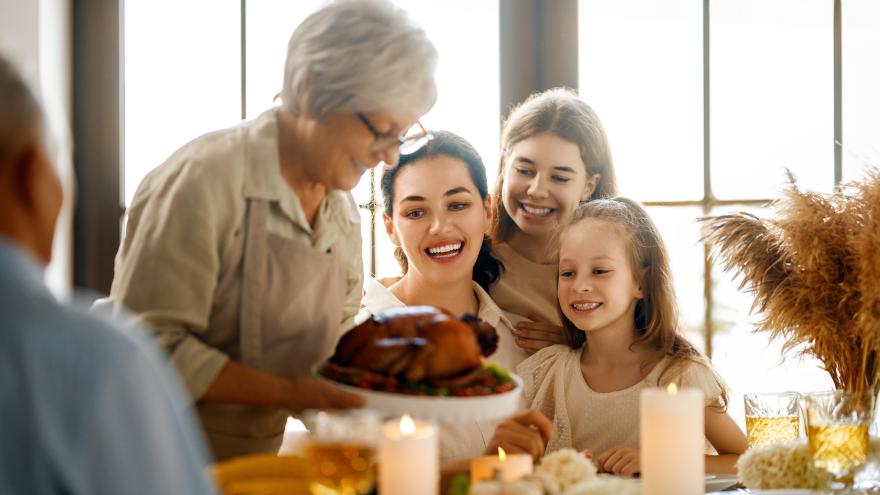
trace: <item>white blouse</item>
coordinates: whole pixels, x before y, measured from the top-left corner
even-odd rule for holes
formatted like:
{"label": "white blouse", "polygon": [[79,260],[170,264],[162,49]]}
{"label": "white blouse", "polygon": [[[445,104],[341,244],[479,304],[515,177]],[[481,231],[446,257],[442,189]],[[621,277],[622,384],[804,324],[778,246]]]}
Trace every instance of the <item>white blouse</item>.
{"label": "white blouse", "polygon": [[[440,452],[441,462],[466,459],[483,455],[499,421],[482,421],[451,424],[440,423]],[[474,282],[473,286],[479,305],[477,317],[493,326],[499,335],[498,349],[486,360],[496,362],[503,368],[512,372],[528,355],[517,346],[512,332],[513,326],[508,315],[504,313],[478,284]],[[361,323],[374,315],[382,312],[407,306],[377,280],[373,279],[366,283],[361,310],[354,319],[355,324]]]}

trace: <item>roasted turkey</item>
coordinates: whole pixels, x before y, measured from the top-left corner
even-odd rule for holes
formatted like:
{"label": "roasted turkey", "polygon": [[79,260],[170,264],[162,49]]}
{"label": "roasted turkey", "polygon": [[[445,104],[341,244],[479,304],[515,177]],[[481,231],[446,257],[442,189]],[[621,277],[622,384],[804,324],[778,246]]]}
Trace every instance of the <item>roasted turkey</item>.
{"label": "roasted turkey", "polygon": [[324,375],[334,379],[355,384],[366,378],[375,381],[377,376],[414,382],[420,382],[439,387],[453,387],[472,380],[482,371],[482,358],[490,355],[497,349],[498,335],[492,326],[470,315],[456,318],[447,311],[427,306],[415,306],[393,310],[374,316],[345,334],[338,344],[329,364],[323,369]]}

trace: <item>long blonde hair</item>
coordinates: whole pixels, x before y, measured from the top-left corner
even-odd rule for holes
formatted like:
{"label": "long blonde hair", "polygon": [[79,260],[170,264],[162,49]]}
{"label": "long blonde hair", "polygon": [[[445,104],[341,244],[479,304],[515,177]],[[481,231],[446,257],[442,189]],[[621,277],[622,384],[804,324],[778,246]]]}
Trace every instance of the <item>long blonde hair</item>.
{"label": "long blonde hair", "polygon": [[[692,363],[708,367],[722,391],[719,403],[714,406],[726,411],[729,397],[724,381],[713,369],[707,357],[692,345],[680,332],[680,315],[675,295],[668,254],[658,229],[644,208],[636,201],[622,197],[594,200],[578,206],[568,223],[560,232],[560,237],[586,219],[596,219],[618,228],[628,242],[628,254],[631,270],[640,283],[644,297],[636,302],[634,321],[637,334],[632,346],[650,349],[653,353],[644,363],[657,362],[665,357],[671,358],[658,377],[658,385],[674,380]],[[565,316],[559,307],[568,344],[574,349],[588,344],[586,333],[578,328]],[[667,375],[674,378],[663,381]]]}
{"label": "long blonde hair", "polygon": [[577,145],[588,176],[599,174],[600,179],[589,200],[606,197],[614,197],[617,193],[616,179],[606,134],[597,114],[571,90],[563,88],[554,88],[541,93],[533,94],[512,109],[502,128],[500,165],[493,195],[493,218],[489,233],[496,242],[505,241],[515,228],[515,224],[503,205],[502,195],[506,165],[513,147],[521,141],[546,132]]}

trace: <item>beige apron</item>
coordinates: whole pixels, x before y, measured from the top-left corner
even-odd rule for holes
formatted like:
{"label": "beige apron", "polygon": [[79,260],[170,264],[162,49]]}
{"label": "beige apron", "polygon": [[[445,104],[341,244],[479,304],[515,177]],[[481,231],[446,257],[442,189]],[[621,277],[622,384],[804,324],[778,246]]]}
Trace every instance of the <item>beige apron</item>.
{"label": "beige apron", "polygon": [[[323,251],[306,244],[269,233],[266,228],[270,202],[259,199],[249,199],[241,265],[235,270],[230,270],[218,281],[206,341],[228,353],[230,357],[258,370],[283,378],[308,377],[313,366],[329,355],[343,317],[346,277],[337,256],[335,246]],[[288,413],[284,410],[223,403],[200,403],[197,407],[207,438],[217,460],[258,452],[276,452],[281,444]]]}

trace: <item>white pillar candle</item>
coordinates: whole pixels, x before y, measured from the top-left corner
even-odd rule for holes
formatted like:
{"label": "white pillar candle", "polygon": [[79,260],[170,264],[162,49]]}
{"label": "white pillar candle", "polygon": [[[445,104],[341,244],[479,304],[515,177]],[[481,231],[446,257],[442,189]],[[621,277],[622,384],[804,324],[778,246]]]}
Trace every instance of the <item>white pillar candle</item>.
{"label": "white pillar candle", "polygon": [[475,484],[479,482],[494,479],[497,471],[501,481],[514,481],[533,472],[533,460],[531,455],[527,454],[506,454],[503,449],[499,447],[499,453],[495,456],[485,456],[472,459],[470,463],[470,476],[471,484]]}
{"label": "white pillar candle", "polygon": [[643,495],[696,495],[704,493],[704,472],[705,468],[704,449],[705,444],[704,429],[704,400],[701,390],[687,389],[677,390],[673,383],[666,390],[655,388],[642,391],[640,399],[640,456],[642,488]]}
{"label": "white pillar candle", "polygon": [[384,423],[379,448],[379,463],[378,470],[379,492],[383,495],[412,495],[416,494],[437,495],[439,488],[439,452],[436,428],[432,425],[413,421],[407,414],[399,420],[391,420]]}

